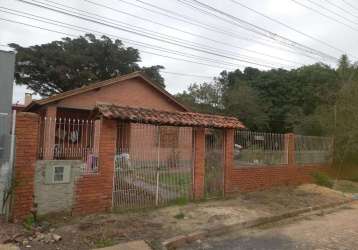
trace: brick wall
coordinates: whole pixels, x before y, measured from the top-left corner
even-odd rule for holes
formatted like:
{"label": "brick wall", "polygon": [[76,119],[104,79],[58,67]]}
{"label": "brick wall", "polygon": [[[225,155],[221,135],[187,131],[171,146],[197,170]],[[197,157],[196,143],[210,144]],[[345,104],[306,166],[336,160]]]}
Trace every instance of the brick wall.
{"label": "brick wall", "polygon": [[232,182],[231,192],[240,191],[253,191],[260,190],[268,188],[275,186],[290,185],[297,185],[312,182],[311,173],[318,171],[323,171],[328,172],[329,168],[326,166],[295,166],[283,165],[281,166],[268,166],[260,167],[234,168],[231,172],[231,184]]}
{"label": "brick wall", "polygon": [[38,133],[39,119],[38,114],[22,112],[16,116],[16,148],[14,172],[15,184],[13,200],[12,206],[11,217],[14,220],[22,220],[28,216],[33,205],[34,183],[35,167],[37,156],[37,147]]}
{"label": "brick wall", "polygon": [[[290,185],[297,185],[312,182],[311,174],[318,171],[322,171],[328,173],[330,172],[330,167],[323,165],[305,165],[303,166],[295,164],[295,151],[294,134],[286,134],[285,137],[288,153],[288,164],[275,166],[262,166],[240,167],[235,167],[234,164],[227,166],[226,172],[228,176],[226,179],[226,186],[227,193],[230,193],[240,191],[253,191],[265,189],[275,186]],[[234,147],[231,143],[227,143],[226,147]],[[232,159],[230,155],[230,159]]]}
{"label": "brick wall", "polygon": [[101,123],[100,129],[99,148],[99,172],[96,174],[81,176],[77,181],[75,189],[75,198],[73,210],[72,209],[73,214],[87,214],[108,211],[111,209],[112,203],[112,191],[114,168],[114,160],[116,148],[116,139],[117,127],[116,121],[103,119]]}

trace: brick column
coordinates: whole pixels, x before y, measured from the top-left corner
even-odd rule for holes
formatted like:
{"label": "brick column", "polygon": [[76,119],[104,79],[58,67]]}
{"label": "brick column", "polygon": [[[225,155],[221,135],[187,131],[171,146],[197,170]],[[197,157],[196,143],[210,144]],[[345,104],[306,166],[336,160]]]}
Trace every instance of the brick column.
{"label": "brick column", "polygon": [[54,156],[55,136],[56,124],[57,110],[57,106],[48,106],[46,110],[46,114],[47,122],[45,125],[43,149],[44,149],[44,160],[53,160]]}
{"label": "brick column", "polygon": [[13,195],[11,216],[12,220],[22,220],[28,216],[33,205],[34,184],[35,168],[37,157],[39,122],[38,114],[22,112],[16,116],[16,128],[15,132],[16,138],[15,163],[14,170],[14,190]]}
{"label": "brick column", "polygon": [[224,149],[224,194],[232,192],[231,177],[234,164],[234,136],[235,130],[233,129],[226,129],[224,135],[224,144],[225,142]]}
{"label": "brick column", "polygon": [[193,189],[194,195],[194,199],[197,200],[204,198],[204,186],[205,164],[205,128],[195,128],[194,131],[194,143],[195,141],[194,150],[194,184]]}
{"label": "brick column", "polygon": [[95,174],[81,176],[76,183],[75,202],[72,213],[76,214],[85,214],[102,212],[111,210],[112,204],[112,193],[114,169],[114,161],[116,150],[117,121],[113,120],[102,119],[100,125],[98,154],[99,156],[98,163],[99,161],[99,172]]}
{"label": "brick column", "polygon": [[295,160],[295,135],[292,133],[288,133],[286,134],[285,135],[285,144],[288,154],[288,165],[290,166],[294,166],[296,165]]}

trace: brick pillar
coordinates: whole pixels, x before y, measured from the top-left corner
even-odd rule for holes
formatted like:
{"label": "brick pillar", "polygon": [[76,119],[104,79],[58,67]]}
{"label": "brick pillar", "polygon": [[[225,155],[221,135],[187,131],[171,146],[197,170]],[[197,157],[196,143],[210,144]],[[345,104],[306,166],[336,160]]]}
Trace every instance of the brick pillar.
{"label": "brick pillar", "polygon": [[295,160],[295,135],[292,133],[289,133],[285,134],[285,145],[287,149],[288,155],[288,164],[289,166],[293,166],[296,165]]}
{"label": "brick pillar", "polygon": [[235,130],[233,129],[225,129],[224,138],[224,144],[225,142],[224,149],[224,194],[232,192],[231,177],[234,164],[234,136]]}
{"label": "brick pillar", "polygon": [[113,120],[102,119],[100,125],[98,154],[99,170],[98,174],[85,175],[81,176],[76,183],[75,202],[73,209],[73,214],[85,214],[102,212],[111,210],[112,204],[112,193],[114,169],[114,161],[116,150],[117,121]]}
{"label": "brick pillar", "polygon": [[16,138],[15,163],[14,170],[14,190],[13,195],[11,216],[12,220],[22,220],[28,216],[33,205],[34,184],[35,168],[37,157],[38,140],[39,122],[38,114],[22,112],[16,116],[16,128],[15,132]]}
{"label": "brick pillar", "polygon": [[204,186],[205,164],[205,128],[195,128],[194,131],[194,143],[195,141],[194,150],[194,185],[193,189],[194,195],[194,199],[197,200],[204,198]]}
{"label": "brick pillar", "polygon": [[57,111],[57,106],[48,106],[46,110],[46,117],[47,121],[45,125],[44,136],[44,141],[43,145],[44,153],[44,159],[47,160],[53,160],[54,156],[55,136],[56,123]]}

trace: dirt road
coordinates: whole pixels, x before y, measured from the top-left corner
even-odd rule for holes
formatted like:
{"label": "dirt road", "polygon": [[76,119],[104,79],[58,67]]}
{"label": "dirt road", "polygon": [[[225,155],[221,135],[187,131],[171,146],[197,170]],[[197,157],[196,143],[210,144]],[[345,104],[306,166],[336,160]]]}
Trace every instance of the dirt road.
{"label": "dirt road", "polygon": [[201,241],[181,249],[191,250],[195,249],[246,250],[276,250],[281,249],[288,250],[292,249],[305,250],[309,249],[316,250],[358,250],[358,201],[346,206],[340,210],[330,214],[315,216],[295,221],[272,225],[262,228],[240,232],[235,232],[228,235],[222,236]]}

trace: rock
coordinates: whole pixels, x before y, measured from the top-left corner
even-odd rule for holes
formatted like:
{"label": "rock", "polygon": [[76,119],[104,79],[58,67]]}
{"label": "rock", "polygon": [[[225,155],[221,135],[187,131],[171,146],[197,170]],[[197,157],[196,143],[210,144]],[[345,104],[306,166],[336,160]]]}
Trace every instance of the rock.
{"label": "rock", "polygon": [[38,232],[35,234],[35,239],[36,241],[40,241],[44,239],[45,237],[46,236],[42,233]]}
{"label": "rock", "polygon": [[26,239],[22,241],[22,244],[25,245],[23,246],[28,245],[29,241]]}
{"label": "rock", "polygon": [[52,237],[55,242],[56,240],[56,242],[61,240],[62,238],[60,235],[56,234],[52,234]]}
{"label": "rock", "polygon": [[55,228],[50,228],[50,230],[49,230],[51,233],[55,231]]}
{"label": "rock", "polygon": [[24,247],[28,248],[31,248],[31,245],[27,245]]}

